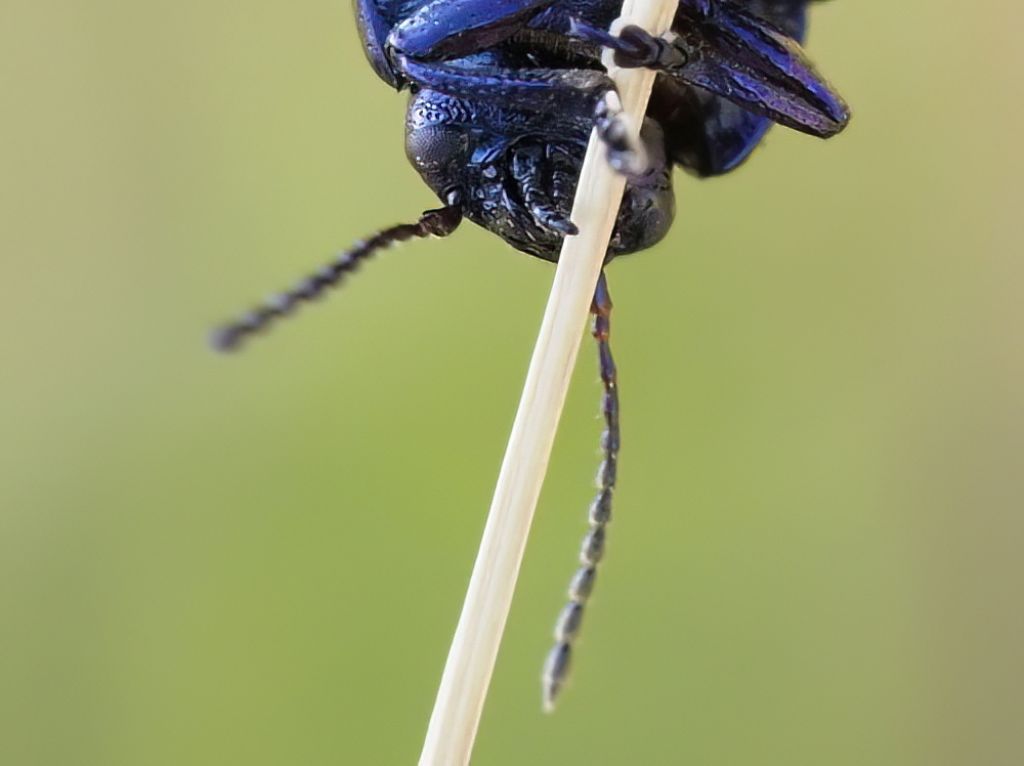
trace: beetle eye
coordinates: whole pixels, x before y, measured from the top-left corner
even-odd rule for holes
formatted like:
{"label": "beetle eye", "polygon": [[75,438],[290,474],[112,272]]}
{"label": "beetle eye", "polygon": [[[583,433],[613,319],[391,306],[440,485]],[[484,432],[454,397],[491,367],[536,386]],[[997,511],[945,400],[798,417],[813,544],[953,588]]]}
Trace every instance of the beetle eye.
{"label": "beetle eye", "polygon": [[454,161],[466,161],[468,148],[468,138],[467,133],[446,128],[431,126],[425,126],[408,131],[406,142],[406,152],[410,161],[421,173],[446,167]]}

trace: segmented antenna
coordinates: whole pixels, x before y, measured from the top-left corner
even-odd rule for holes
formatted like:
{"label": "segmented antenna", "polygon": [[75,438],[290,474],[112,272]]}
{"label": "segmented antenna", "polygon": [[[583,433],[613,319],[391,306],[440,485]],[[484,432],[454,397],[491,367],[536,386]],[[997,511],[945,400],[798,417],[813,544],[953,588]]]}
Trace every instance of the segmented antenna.
{"label": "segmented antenna", "polygon": [[550,711],[568,675],[573,644],[579,633],[585,605],[592,591],[596,576],[596,568],[604,552],[606,528],[611,519],[612,496],[616,481],[618,451],[620,446],[618,387],[616,369],[609,343],[612,304],[603,272],[596,289],[591,311],[594,315],[592,334],[598,344],[600,374],[604,389],[602,408],[605,422],[605,429],[601,438],[603,459],[596,478],[598,491],[589,508],[590,528],[583,540],[580,553],[580,567],[573,576],[568,589],[569,600],[557,619],[554,632],[555,644],[545,662],[542,679],[543,704],[546,711]]}
{"label": "segmented antenna", "polygon": [[215,330],[209,338],[214,349],[223,352],[236,350],[248,337],[264,330],[278,319],[290,315],[300,303],[316,301],[330,288],[337,285],[346,275],[356,270],[364,260],[392,244],[415,238],[442,237],[449,235],[457,228],[462,218],[461,206],[455,201],[445,207],[424,212],[416,223],[397,225],[380,231],[338,255],[334,259],[289,290],[274,296],[242,317]]}

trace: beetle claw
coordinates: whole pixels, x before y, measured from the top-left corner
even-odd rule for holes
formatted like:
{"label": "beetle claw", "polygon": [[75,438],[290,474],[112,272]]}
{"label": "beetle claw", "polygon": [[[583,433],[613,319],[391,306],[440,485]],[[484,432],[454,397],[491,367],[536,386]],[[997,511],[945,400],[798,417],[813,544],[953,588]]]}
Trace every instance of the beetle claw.
{"label": "beetle claw", "polygon": [[649,162],[646,151],[629,124],[627,116],[623,112],[617,93],[609,90],[599,102],[595,112],[595,126],[601,139],[607,147],[608,162],[613,169],[630,179],[640,178],[649,171]]}

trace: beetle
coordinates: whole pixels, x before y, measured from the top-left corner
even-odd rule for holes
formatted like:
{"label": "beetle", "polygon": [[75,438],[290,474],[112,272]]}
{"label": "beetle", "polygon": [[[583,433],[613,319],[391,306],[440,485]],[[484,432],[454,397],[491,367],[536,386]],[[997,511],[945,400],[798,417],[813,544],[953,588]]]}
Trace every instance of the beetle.
{"label": "beetle", "polygon": [[[839,133],[851,119],[847,104],[811,64],[802,49],[809,0],[681,0],[669,33],[658,38],[635,26],[610,29],[620,10],[619,0],[354,0],[354,10],[365,55],[376,74],[395,90],[411,92],[406,119],[406,156],[443,204],[412,223],[387,228],[356,244],[299,284],[213,333],[213,346],[230,351],[302,303],[316,299],[382,248],[410,239],[448,236],[465,218],[489,230],[516,249],[555,262],[564,238],[578,233],[569,214],[590,134],[596,130],[611,165],[626,176],[626,188],[605,261],[651,247],[665,236],[674,218],[673,167],[707,178],[728,173],[745,161],[774,122],[823,139]],[[615,484],[620,443],[618,381],[609,343],[611,303],[605,273],[601,273],[592,304],[603,394],[602,461],[578,568],[569,586],[569,600],[556,623],[555,642],[543,672],[543,702],[550,708],[566,678],[572,648],[603,552]],[[658,73],[638,140],[627,128],[606,63],[622,67],[647,67]]]}

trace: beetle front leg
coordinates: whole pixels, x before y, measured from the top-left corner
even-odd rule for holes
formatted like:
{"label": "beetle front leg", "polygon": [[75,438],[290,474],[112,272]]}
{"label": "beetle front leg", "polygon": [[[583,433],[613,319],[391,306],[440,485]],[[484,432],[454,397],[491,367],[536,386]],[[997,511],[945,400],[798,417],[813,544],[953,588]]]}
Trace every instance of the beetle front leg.
{"label": "beetle front leg", "polygon": [[568,23],[568,36],[611,50],[616,65],[625,68],[651,68],[663,71],[670,71],[686,63],[687,58],[673,43],[676,37],[672,32],[663,37],[657,37],[634,25],[624,27],[618,35],[587,23],[577,18],[569,18]]}
{"label": "beetle front leg", "polygon": [[432,0],[395,26],[388,38],[388,47],[396,54],[424,60],[455,59],[485,50],[508,39],[525,26],[529,19],[544,8],[553,4],[557,0]]}

